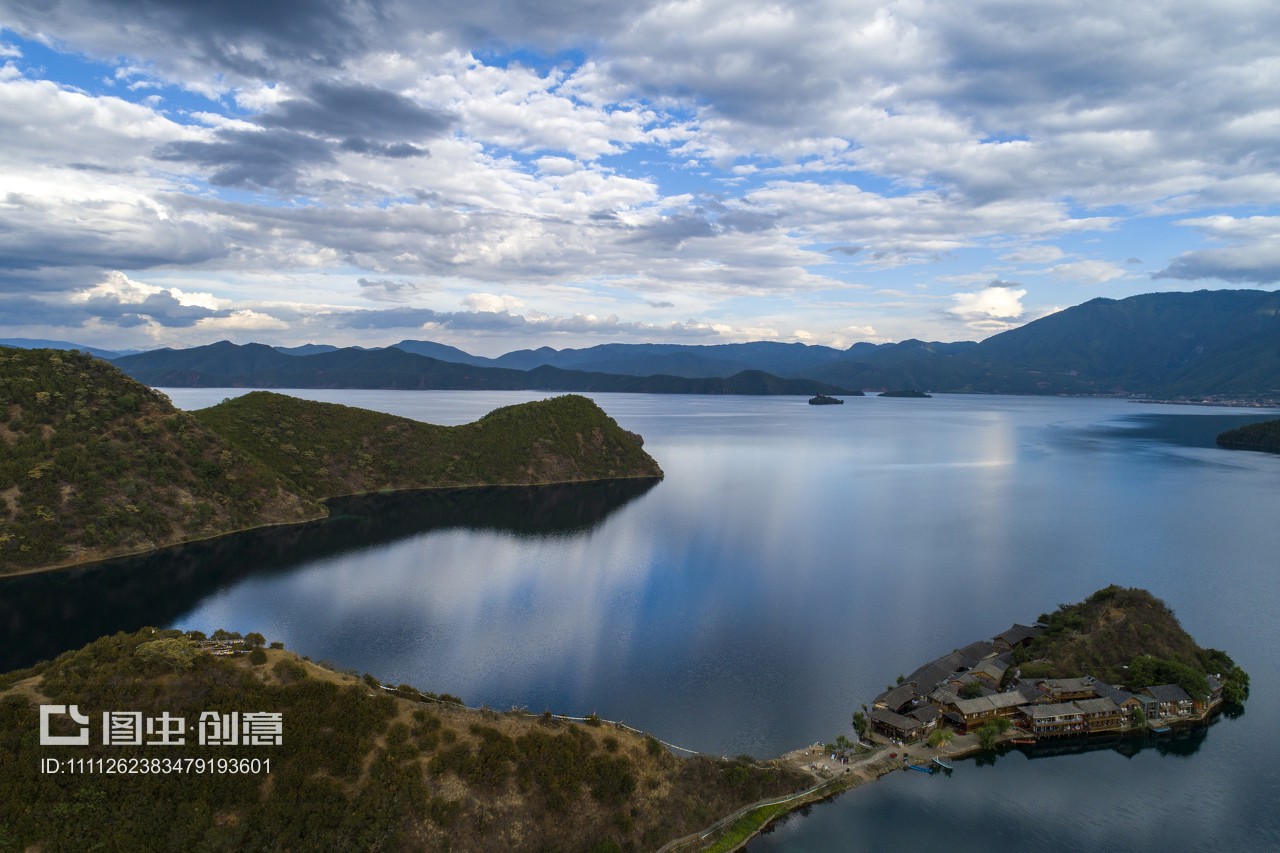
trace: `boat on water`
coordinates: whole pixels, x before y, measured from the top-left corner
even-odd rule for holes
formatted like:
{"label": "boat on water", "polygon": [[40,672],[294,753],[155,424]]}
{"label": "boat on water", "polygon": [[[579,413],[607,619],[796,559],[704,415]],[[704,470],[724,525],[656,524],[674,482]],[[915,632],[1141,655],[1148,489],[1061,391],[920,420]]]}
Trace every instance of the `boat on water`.
{"label": "boat on water", "polygon": [[932,760],[935,764],[944,769],[948,770],[952,770],[955,768],[951,764],[938,757],[934,756]]}
{"label": "boat on water", "polygon": [[1035,745],[1038,741],[1034,738],[1015,738],[1010,742],[1015,745]]}
{"label": "boat on water", "polygon": [[909,764],[906,766],[913,770],[915,770],[929,774],[933,774],[934,769],[930,767],[922,765]]}
{"label": "boat on water", "polygon": [[1151,732],[1156,733],[1166,733],[1172,730],[1170,726],[1162,726],[1160,727],[1154,727],[1150,729]]}

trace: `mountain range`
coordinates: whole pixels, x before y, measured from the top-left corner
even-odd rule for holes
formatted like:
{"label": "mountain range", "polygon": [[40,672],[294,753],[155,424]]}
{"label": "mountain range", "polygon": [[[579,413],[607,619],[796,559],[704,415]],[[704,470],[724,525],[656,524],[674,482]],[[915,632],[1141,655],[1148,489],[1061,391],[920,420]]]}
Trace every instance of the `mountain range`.
{"label": "mountain range", "polygon": [[165,349],[114,359],[115,365],[140,382],[159,387],[347,388],[376,388],[410,390],[443,389],[712,394],[786,394],[847,393],[843,388],[809,378],[782,378],[757,370],[742,370],[729,377],[689,377],[669,375],[627,375],[566,369],[546,364],[526,370],[450,362],[406,351],[398,346],[381,349],[343,348],[294,356],[263,344],[238,345],[224,341],[205,346],[179,350]]}
{"label": "mountain range", "polygon": [[433,341],[405,340],[386,348],[337,347],[325,344],[282,347],[224,342],[181,350],[164,349],[113,358],[116,364],[136,379],[156,386],[541,390],[746,394],[843,394],[854,388],[1028,394],[1114,394],[1174,398],[1275,398],[1280,395],[1280,291],[1208,290],[1186,293],[1151,293],[1121,299],[1097,298],[980,341],[940,342],[857,343],[847,349],[796,343],[760,342],[712,345],[610,343],[586,348],[517,350],[492,359]]}

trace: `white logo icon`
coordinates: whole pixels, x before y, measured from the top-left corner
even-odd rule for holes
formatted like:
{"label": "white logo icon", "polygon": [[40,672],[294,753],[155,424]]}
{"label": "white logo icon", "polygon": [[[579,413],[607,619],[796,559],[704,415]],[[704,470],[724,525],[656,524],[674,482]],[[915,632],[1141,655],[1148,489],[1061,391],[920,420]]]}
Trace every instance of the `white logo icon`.
{"label": "white logo icon", "polygon": [[[39,742],[41,746],[86,746],[89,741],[88,716],[80,714],[77,705],[40,705],[40,725]],[[51,716],[57,714],[68,714],[73,721],[83,726],[78,735],[50,735],[49,730],[49,721]]]}

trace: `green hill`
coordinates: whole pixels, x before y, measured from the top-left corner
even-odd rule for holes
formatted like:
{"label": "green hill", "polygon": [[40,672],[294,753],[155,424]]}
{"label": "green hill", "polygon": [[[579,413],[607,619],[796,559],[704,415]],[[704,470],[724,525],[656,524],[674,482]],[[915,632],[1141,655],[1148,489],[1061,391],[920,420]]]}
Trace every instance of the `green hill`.
{"label": "green hill", "polygon": [[382,490],[466,485],[515,485],[637,477],[662,477],[657,463],[643,449],[640,437],[621,428],[588,398],[571,395],[497,409],[474,423],[449,428],[347,406],[309,401],[259,390],[193,413],[200,422],[292,481],[303,492],[315,498]]}
{"label": "green hill", "polygon": [[1216,443],[1225,448],[1251,450],[1280,453],[1280,419],[1250,424],[1226,431],[1217,436]]}
{"label": "green hill", "polygon": [[1182,627],[1169,606],[1146,590],[1112,585],[1096,592],[1080,604],[1060,605],[1055,612],[1040,615],[1039,622],[1047,628],[1029,647],[1015,652],[1014,663],[1022,663],[1022,677],[1073,677],[1090,675],[1133,691],[1158,684],[1177,683],[1194,696],[1208,695],[1204,675],[1222,675],[1227,686],[1238,685],[1247,695],[1248,679],[1225,652],[1200,647]]}
{"label": "green hill", "polygon": [[[808,774],[748,758],[676,757],[652,737],[591,718],[583,723],[525,713],[467,709],[451,697],[426,694],[406,685],[387,691],[374,677],[335,673],[278,648],[217,657],[197,646],[200,637],[150,629],[106,637],[33,669],[0,677],[0,803],[0,849],[60,851],[87,850],[435,850],[652,851],[753,801],[808,786]],[[199,744],[199,720],[207,713],[280,713],[280,744],[265,746]],[[165,714],[185,722],[184,743],[168,746],[102,744],[103,711],[139,712],[146,720]],[[39,704],[74,704],[91,718],[92,737],[85,747],[38,746]],[[192,761],[191,770],[145,773],[38,772],[39,761],[51,758],[84,762]],[[243,772],[196,771],[195,761],[246,759]],[[71,719],[59,714],[50,733],[61,734]]]}
{"label": "green hill", "polygon": [[129,378],[107,363],[78,352],[0,348],[0,543],[0,574],[90,561],[268,524],[291,523],[326,516],[320,498],[379,490],[486,485],[510,485],[663,476],[637,436],[623,430],[589,399],[571,396],[499,409],[471,425],[440,427],[373,412],[259,392],[195,413],[180,412],[161,394]]}
{"label": "green hill", "polygon": [[164,396],[126,377],[107,363],[77,351],[0,349],[0,567],[0,572],[86,561],[270,523],[294,522],[325,515],[323,507],[296,492],[280,475],[242,452],[189,415],[175,409]]}
{"label": "green hill", "polygon": [[1085,390],[1108,391],[1118,388],[1170,395],[1275,393],[1280,387],[1280,292],[1249,290],[1142,294],[1119,300],[1098,298],[984,340],[971,351],[975,357],[995,369],[1037,372],[1050,389],[1072,390],[1081,382]]}

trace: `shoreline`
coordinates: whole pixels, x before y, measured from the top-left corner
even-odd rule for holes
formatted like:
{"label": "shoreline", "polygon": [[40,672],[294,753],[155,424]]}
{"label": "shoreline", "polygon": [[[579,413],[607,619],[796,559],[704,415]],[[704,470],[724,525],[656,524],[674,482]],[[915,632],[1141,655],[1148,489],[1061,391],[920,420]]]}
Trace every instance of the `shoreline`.
{"label": "shoreline", "polygon": [[549,481],[532,483],[484,483],[388,488],[326,496],[315,500],[326,509],[325,514],[297,520],[264,523],[206,535],[182,539],[148,548],[122,551],[106,555],[36,567],[0,572],[0,583],[9,578],[86,568],[116,560],[153,554],[166,550],[251,532],[279,527],[288,527],[323,521],[332,517],[328,504],[329,500],[412,492],[437,492],[447,490],[491,488],[527,488],[634,480],[662,480],[665,475],[646,475],[623,476]]}
{"label": "shoreline", "polygon": [[[1000,755],[1016,741],[1029,737],[1025,731],[1012,728],[998,736],[990,750],[984,750],[975,734],[957,735],[949,744],[934,748],[921,741],[901,747],[891,744],[877,744],[874,750],[851,758],[848,765],[832,760],[821,743],[797,749],[771,760],[786,763],[820,780],[810,789],[780,800],[764,801],[747,806],[700,831],[672,841],[660,849],[659,853],[705,853],[730,853],[741,850],[773,823],[809,805],[826,801],[874,782],[891,773],[908,770],[908,764],[928,765],[936,772],[943,770],[933,765],[933,759],[960,760],[986,753]],[[1208,724],[1223,707],[1220,703],[1205,713],[1173,720],[1160,720],[1161,725],[1179,729]],[[1090,736],[1055,738],[1037,742],[1032,748],[1056,742],[1089,742]],[[1162,734],[1147,726],[1141,729],[1125,732],[1123,736],[1130,739]],[[750,813],[765,809],[774,809],[765,815],[753,817]]]}

